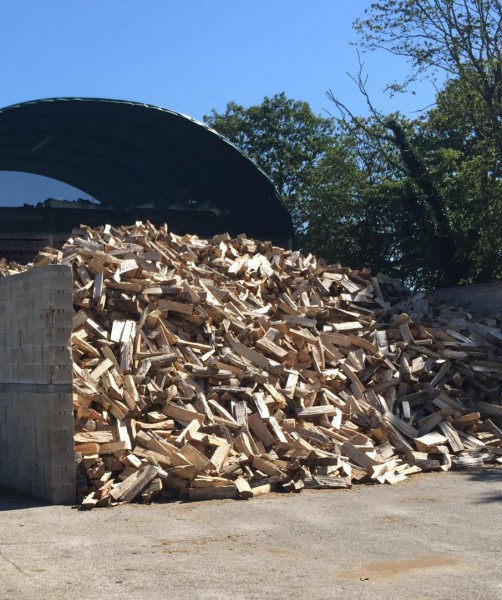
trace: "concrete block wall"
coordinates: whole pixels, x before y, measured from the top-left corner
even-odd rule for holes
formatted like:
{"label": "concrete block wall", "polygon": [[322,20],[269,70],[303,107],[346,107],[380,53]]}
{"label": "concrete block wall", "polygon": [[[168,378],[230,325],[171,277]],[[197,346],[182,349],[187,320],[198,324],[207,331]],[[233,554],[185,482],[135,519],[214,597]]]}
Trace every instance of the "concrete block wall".
{"label": "concrete block wall", "polygon": [[487,284],[480,284],[437,289],[434,293],[438,299],[459,305],[469,311],[488,317],[502,313],[502,282],[495,282]]}
{"label": "concrete block wall", "polygon": [[12,276],[0,278],[0,485],[29,493],[53,503],[71,503],[75,501],[75,468],[73,434],[72,369],[70,346],[72,323],[72,275],[70,266],[50,265]]}

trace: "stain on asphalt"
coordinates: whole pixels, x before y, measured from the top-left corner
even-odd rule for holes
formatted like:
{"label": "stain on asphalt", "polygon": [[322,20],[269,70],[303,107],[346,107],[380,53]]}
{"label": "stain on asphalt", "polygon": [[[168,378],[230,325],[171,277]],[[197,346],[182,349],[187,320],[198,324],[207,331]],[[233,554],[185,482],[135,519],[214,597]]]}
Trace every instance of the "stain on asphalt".
{"label": "stain on asphalt", "polygon": [[410,559],[387,561],[381,561],[373,562],[362,565],[358,568],[353,570],[338,572],[336,576],[348,579],[359,580],[386,579],[399,577],[415,570],[430,569],[446,567],[455,567],[459,565],[461,561],[454,557],[441,554],[433,554]]}
{"label": "stain on asphalt", "polygon": [[152,545],[152,548],[164,548],[164,552],[168,554],[193,554],[199,551],[195,548],[210,544],[221,543],[226,544],[237,541],[244,536],[241,535],[222,535],[224,536],[200,537],[188,540],[186,539],[161,539],[158,544]]}
{"label": "stain on asphalt", "polygon": [[384,515],[376,518],[376,523],[384,525],[390,525],[402,523],[407,523],[411,520],[407,517],[395,515]]}

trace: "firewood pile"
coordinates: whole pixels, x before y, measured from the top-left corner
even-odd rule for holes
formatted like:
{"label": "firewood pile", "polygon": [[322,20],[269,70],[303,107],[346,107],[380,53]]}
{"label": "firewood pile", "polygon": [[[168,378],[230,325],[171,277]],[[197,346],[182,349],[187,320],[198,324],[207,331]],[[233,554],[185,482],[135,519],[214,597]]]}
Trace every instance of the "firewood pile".
{"label": "firewood pile", "polygon": [[[303,488],[349,488],[353,482],[398,483],[413,473],[473,467],[502,462],[502,347],[501,316],[482,319],[418,293],[413,295],[389,277],[322,263],[315,258],[240,236],[234,240],[225,234],[206,240],[191,235],[179,236],[145,222],[130,227],[90,229],[82,226],[60,250],[48,249],[38,255],[34,267],[52,263],[72,265],[74,276],[74,312],[71,346],[74,364],[75,446],[79,464],[78,492],[84,509],[130,501],[178,497],[183,499],[250,498],[273,490],[298,492]],[[22,268],[0,261],[0,274],[10,275]]]}

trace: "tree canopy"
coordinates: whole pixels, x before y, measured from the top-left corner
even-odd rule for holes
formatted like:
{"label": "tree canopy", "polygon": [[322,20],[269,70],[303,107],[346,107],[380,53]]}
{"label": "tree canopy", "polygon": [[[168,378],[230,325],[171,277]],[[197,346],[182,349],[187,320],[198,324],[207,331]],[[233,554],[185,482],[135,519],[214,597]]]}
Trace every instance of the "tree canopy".
{"label": "tree canopy", "polygon": [[270,176],[281,195],[288,205],[292,206],[294,197],[301,195],[303,187],[327,149],[333,143],[334,124],[332,119],[315,115],[307,102],[288,99],[284,92],[270,97],[266,97],[261,104],[246,108],[233,102],[228,103],[224,113],[218,113],[213,109],[210,115],[204,115],[204,122],[224,136],[246,153]]}
{"label": "tree canopy", "polygon": [[444,72],[449,77],[455,77],[461,74],[464,68],[472,68],[480,74],[484,73],[488,76],[500,58],[502,4],[497,0],[385,0],[377,2],[373,2],[365,12],[366,18],[356,20],[354,27],[359,34],[362,45],[368,50],[383,49],[410,60],[412,68],[406,83],[416,80],[419,76],[433,72]]}
{"label": "tree canopy", "polygon": [[214,111],[204,120],[250,155],[270,176],[292,212],[299,246],[328,260],[383,271],[419,288],[489,281],[502,278],[502,60],[502,4],[497,0],[386,0],[374,2],[355,26],[366,52],[381,49],[407,58],[412,69],[404,82],[388,82],[391,92],[405,92],[422,77],[437,77],[437,103],[412,120],[399,113],[386,114],[374,108],[361,74],[355,79],[368,102],[369,116],[356,116],[332,91],[327,94],[339,110],[337,118],[330,119],[314,115],[307,103],[288,99],[283,93],[266,99],[259,105],[246,108],[231,102],[223,114]]}
{"label": "tree canopy", "polygon": [[[367,50],[382,49],[407,58],[412,68],[407,81],[390,83],[389,88],[395,91],[404,91],[421,76],[441,75],[442,86],[438,92],[435,105],[412,124],[407,133],[403,117],[389,119],[372,111],[390,130],[390,138],[399,150],[405,174],[412,179],[418,196],[431,217],[435,232],[429,239],[439,269],[433,277],[430,265],[428,283],[447,284],[490,281],[501,276],[502,176],[502,4],[497,0],[388,0],[371,4],[365,19],[358,20],[355,25]],[[427,230],[427,220],[422,224]]]}

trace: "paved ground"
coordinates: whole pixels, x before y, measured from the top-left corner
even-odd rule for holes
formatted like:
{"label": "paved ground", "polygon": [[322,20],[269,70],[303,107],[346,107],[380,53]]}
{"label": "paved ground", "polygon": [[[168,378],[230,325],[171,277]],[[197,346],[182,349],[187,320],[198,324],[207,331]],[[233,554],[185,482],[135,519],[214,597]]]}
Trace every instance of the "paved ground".
{"label": "paved ground", "polygon": [[212,600],[296,599],[479,600],[502,599],[502,469],[473,473],[451,473],[419,475],[398,486],[359,487],[349,490],[304,492],[299,495],[272,495],[248,501],[227,500],[186,504],[180,503],[146,506],[136,505],[82,512],[66,507],[42,506],[0,491],[0,599],[5,600],[62,600],[171,599]]}

